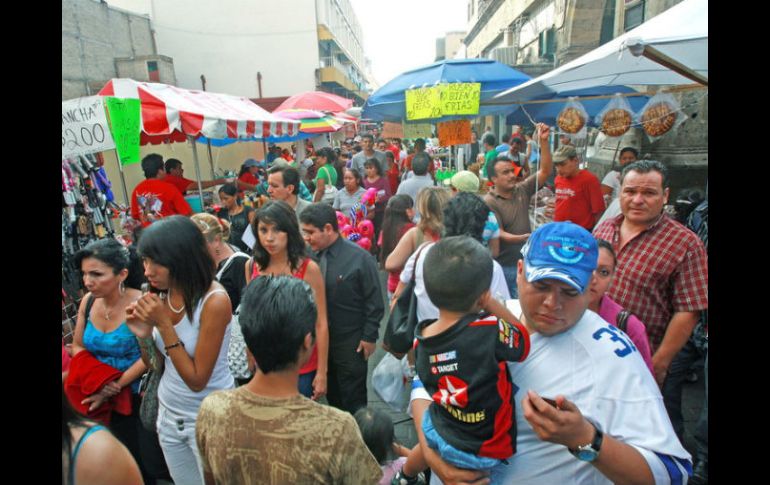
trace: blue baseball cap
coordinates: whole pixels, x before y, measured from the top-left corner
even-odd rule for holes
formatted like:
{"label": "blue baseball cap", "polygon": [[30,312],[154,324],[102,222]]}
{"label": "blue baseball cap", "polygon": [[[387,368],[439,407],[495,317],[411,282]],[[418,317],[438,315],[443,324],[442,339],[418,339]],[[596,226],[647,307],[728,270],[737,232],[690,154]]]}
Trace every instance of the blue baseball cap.
{"label": "blue baseball cap", "polygon": [[571,222],[552,222],[541,226],[533,233],[521,251],[524,257],[525,276],[527,281],[531,283],[543,279],[555,279],[566,283],[583,293],[589,284],[593,272],[597,266],[598,254],[598,247],[595,239],[592,234],[582,227]]}

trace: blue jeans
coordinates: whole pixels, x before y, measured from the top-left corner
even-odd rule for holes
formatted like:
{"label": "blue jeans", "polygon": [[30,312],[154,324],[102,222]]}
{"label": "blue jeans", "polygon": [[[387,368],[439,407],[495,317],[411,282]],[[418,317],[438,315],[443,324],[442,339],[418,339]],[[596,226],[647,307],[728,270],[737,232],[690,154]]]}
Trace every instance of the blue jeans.
{"label": "blue jeans", "polygon": [[301,394],[307,398],[311,398],[313,394],[313,388],[312,384],[315,377],[318,371],[312,371],[305,374],[300,374],[299,379],[298,389]]}
{"label": "blue jeans", "polygon": [[509,289],[510,295],[512,299],[518,299],[519,297],[516,278],[517,278],[517,264],[510,266],[501,266],[504,274],[505,279]]}
{"label": "blue jeans", "polygon": [[423,421],[422,426],[424,435],[429,446],[438,452],[444,461],[457,467],[466,469],[477,470],[483,470],[490,469],[501,463],[501,460],[493,458],[483,457],[459,450],[454,447],[445,441],[434,428],[430,415],[430,411],[426,410],[423,416]]}
{"label": "blue jeans", "polygon": [[[662,388],[664,403],[677,436],[683,443],[684,429],[684,422],[682,412],[682,393],[684,381],[691,367],[703,354],[696,346],[691,337],[681,350],[677,353],[669,367],[668,373]],[[700,414],[693,434],[696,444],[696,458],[702,460],[708,460],[708,354],[706,350],[705,357],[705,374],[706,388],[705,401]]]}

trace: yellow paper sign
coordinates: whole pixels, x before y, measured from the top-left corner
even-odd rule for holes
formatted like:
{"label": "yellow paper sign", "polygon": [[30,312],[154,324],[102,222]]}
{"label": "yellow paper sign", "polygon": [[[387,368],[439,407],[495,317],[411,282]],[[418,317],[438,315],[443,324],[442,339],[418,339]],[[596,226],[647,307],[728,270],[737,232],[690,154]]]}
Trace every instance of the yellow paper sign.
{"label": "yellow paper sign", "polygon": [[406,114],[406,120],[415,120],[441,117],[441,91],[439,86],[424,88],[405,90]]}
{"label": "yellow paper sign", "polygon": [[470,143],[471,141],[471,124],[470,120],[452,120],[454,121],[441,122],[437,124],[438,137],[440,146],[444,147],[454,145]]}
{"label": "yellow paper sign", "polygon": [[480,83],[454,83],[441,85],[441,116],[458,115],[471,115],[478,114],[479,110],[480,94]]}
{"label": "yellow paper sign", "polygon": [[424,123],[419,123],[411,124],[403,123],[403,138],[407,139],[426,138],[430,138],[432,134],[432,129],[430,124]]}

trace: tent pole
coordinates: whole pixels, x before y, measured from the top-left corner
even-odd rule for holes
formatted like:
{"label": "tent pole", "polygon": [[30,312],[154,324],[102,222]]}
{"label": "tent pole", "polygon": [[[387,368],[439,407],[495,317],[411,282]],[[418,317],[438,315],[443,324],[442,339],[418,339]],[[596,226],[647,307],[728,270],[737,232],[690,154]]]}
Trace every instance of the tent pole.
{"label": "tent pole", "polygon": [[195,165],[196,175],[198,186],[200,203],[201,205],[201,210],[203,210],[204,204],[202,194],[202,188],[199,161],[195,139],[193,135],[187,135],[188,140],[192,145],[193,154]]}
{"label": "tent pole", "polygon": [[118,166],[121,180],[122,189],[126,206],[130,207],[130,201],[129,197],[127,193],[126,183],[122,166],[120,162],[120,158],[118,154],[116,149],[113,151],[115,152],[116,162]]}
{"label": "tent pole", "polygon": [[217,178],[215,174],[213,161],[211,144],[210,140],[207,139],[207,146],[208,158],[210,166],[212,180]]}

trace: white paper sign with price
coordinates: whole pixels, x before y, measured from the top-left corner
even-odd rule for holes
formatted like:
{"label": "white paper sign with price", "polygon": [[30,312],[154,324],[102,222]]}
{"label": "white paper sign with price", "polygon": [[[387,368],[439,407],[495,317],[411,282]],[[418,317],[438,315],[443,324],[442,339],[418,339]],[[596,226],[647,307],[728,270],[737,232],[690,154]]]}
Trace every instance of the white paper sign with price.
{"label": "white paper sign with price", "polygon": [[108,150],[115,148],[115,144],[109,129],[104,104],[104,98],[100,96],[91,96],[66,101],[62,101],[62,159]]}

